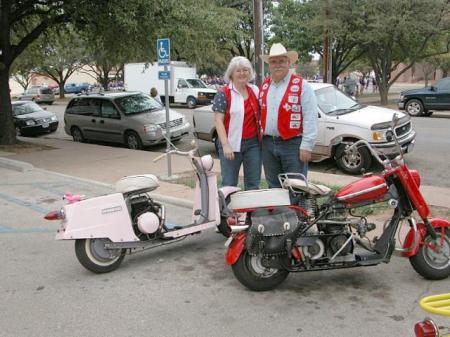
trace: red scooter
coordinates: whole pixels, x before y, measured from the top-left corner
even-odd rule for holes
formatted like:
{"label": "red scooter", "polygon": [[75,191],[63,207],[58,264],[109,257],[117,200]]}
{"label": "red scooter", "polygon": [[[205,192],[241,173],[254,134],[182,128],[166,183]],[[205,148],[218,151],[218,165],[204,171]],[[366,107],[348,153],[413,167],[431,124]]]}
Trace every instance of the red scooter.
{"label": "red scooter", "polygon": [[[279,178],[283,188],[256,192],[263,193],[272,202],[264,207],[253,207],[250,202],[251,198],[242,198],[243,194],[253,191],[232,194],[228,206],[234,213],[227,219],[233,233],[227,244],[226,263],[231,265],[235,276],[246,287],[255,291],[264,291],[273,289],[283,282],[290,272],[300,272],[368,266],[389,262],[394,250],[400,250],[403,256],[408,258],[414,269],[426,279],[436,280],[447,278],[450,274],[450,222],[443,219],[429,218],[430,210],[420,191],[420,176],[417,171],[408,169],[404,161],[401,148],[396,137],[396,128],[398,120],[395,115],[390,129],[385,136],[387,141],[396,141],[399,155],[395,158],[382,160],[368,142],[361,140],[347,147],[347,153],[354,151],[360,146],[366,146],[374,156],[384,167],[384,171],[379,175],[368,174],[334,193],[327,187],[310,183],[301,174],[281,174]],[[379,237],[368,237],[367,233],[375,229],[376,225],[369,222],[364,216],[356,214],[357,208],[383,202],[393,209],[393,215],[385,224]],[[396,234],[403,224],[407,224],[410,228],[400,248],[396,248]],[[283,190],[300,201],[292,206],[285,198],[271,198],[270,194],[282,194]],[[325,202],[320,205],[321,197],[326,197]]]}

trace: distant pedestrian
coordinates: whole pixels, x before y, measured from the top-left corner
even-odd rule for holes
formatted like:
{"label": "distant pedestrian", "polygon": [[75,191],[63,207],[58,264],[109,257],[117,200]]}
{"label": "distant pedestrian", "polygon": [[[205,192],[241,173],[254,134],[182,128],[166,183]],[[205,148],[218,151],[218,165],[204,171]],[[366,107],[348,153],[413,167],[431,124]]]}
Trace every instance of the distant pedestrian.
{"label": "distant pedestrian", "polygon": [[259,112],[258,96],[259,92],[257,87],[249,83],[255,76],[250,62],[246,57],[238,56],[231,59],[225,74],[225,80],[230,83],[224,86],[215,96],[212,109],[215,113],[215,124],[218,136],[218,150],[221,166],[222,186],[237,186],[240,168],[243,165],[245,190],[254,190],[259,188],[262,168],[261,159]]}
{"label": "distant pedestrian", "polygon": [[377,92],[378,90],[377,82],[374,76],[372,79],[372,89],[373,93]]}
{"label": "distant pedestrian", "polygon": [[343,85],[344,89],[344,92],[350,96],[355,96],[357,87],[357,83],[355,79],[351,76],[347,76],[345,80]]}
{"label": "distant pedestrian", "polygon": [[159,103],[162,105],[162,102],[157,90],[155,87],[152,87],[150,91],[150,96],[154,99]]}

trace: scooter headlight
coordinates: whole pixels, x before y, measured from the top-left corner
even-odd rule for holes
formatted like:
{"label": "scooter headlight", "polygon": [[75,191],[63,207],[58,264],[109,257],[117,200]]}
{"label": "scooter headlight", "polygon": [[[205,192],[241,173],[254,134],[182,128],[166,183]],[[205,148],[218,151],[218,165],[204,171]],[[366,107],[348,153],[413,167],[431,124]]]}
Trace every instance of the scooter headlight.
{"label": "scooter headlight", "polygon": [[206,156],[202,156],[201,159],[202,167],[203,167],[205,171],[211,171],[213,167],[214,163],[214,161],[211,155],[204,155]]}

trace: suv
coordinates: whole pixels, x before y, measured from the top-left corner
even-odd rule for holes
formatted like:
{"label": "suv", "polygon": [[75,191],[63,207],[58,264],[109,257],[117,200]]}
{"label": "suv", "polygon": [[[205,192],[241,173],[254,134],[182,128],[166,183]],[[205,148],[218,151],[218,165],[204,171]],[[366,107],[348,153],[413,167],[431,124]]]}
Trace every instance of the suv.
{"label": "suv", "polygon": [[50,105],[53,104],[53,103],[55,99],[53,91],[50,88],[38,86],[34,86],[26,90],[23,94],[18,97],[18,100],[29,101],[33,101],[37,103],[46,103]]}
{"label": "suv", "polygon": [[[329,158],[336,158],[336,163],[342,171],[351,174],[358,174],[363,170],[368,170],[372,164],[372,155],[366,147],[360,147],[356,154],[351,153],[347,154],[344,151],[347,145],[361,139],[367,140],[376,150],[385,156],[393,156],[397,154],[395,142],[386,140],[386,132],[391,125],[392,117],[396,112],[399,116],[400,120],[395,130],[400,144],[404,152],[410,152],[414,146],[416,132],[413,130],[409,116],[394,110],[379,107],[362,105],[336,88],[334,85],[322,83],[310,83],[316,94],[319,110],[319,130],[317,140],[313,152],[312,160],[316,162]],[[195,109],[193,114],[194,134],[197,138],[216,142],[216,149],[218,144],[218,139],[214,123],[214,114],[209,105],[208,107]]]}
{"label": "suv", "polygon": [[[69,102],[64,115],[65,127],[65,132],[73,137],[74,141],[82,142],[89,140],[104,141],[118,143],[123,143],[130,149],[140,149],[144,146],[157,144],[165,142],[164,135],[166,131],[166,113],[164,107],[148,95],[137,92],[121,92],[119,93],[82,95],[74,98]],[[190,125],[184,116],[174,110],[170,110],[171,140],[176,141],[189,132]]]}
{"label": "suv", "polygon": [[433,112],[432,110],[450,110],[450,77],[446,77],[438,81],[438,82],[431,86],[419,89],[414,89],[401,92],[398,106],[400,110],[406,110],[410,116],[431,116]]}

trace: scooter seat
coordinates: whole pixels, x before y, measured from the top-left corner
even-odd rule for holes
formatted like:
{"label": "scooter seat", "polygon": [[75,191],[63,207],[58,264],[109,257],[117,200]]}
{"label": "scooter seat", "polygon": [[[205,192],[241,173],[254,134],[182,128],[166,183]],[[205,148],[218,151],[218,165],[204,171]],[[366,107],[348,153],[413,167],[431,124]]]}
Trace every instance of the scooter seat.
{"label": "scooter seat", "polygon": [[283,184],[285,188],[291,188],[295,191],[308,193],[315,196],[325,196],[329,194],[332,190],[329,188],[323,185],[311,183],[306,183],[306,181],[301,179],[300,179],[289,178],[284,180]]}
{"label": "scooter seat", "polygon": [[145,175],[137,175],[127,176],[122,178],[116,183],[115,188],[117,192],[124,194],[135,193],[139,192],[143,193],[152,191],[158,188],[159,186],[158,178],[150,173]]}
{"label": "scooter seat", "polygon": [[230,198],[230,202],[227,207],[234,210],[239,209],[250,209],[262,207],[281,206],[291,205],[289,193],[287,189],[276,188],[271,189],[266,189],[254,190],[238,192],[231,194]]}

